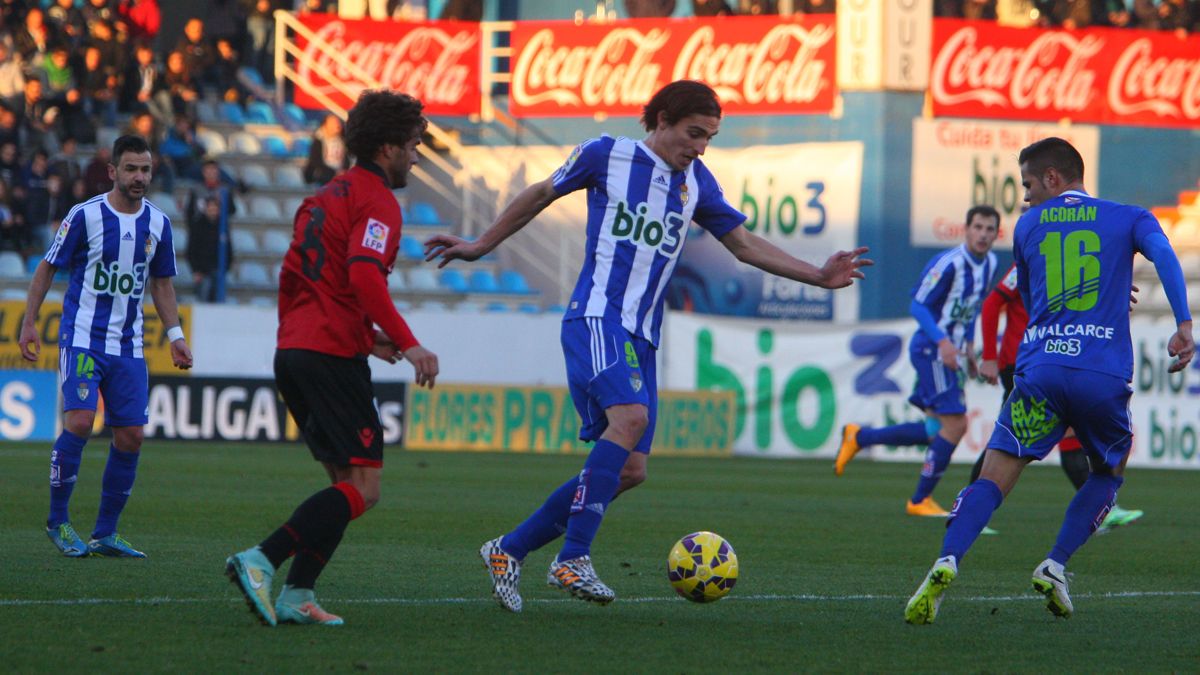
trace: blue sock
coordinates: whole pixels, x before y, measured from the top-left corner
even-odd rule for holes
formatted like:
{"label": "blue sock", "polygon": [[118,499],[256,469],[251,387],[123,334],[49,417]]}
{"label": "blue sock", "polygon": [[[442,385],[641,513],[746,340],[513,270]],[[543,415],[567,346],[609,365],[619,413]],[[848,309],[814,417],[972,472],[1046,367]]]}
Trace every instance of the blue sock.
{"label": "blue sock", "polygon": [[1116,503],[1117,492],[1123,483],[1123,477],[1100,475],[1093,473],[1075,495],[1068,507],[1055,544],[1048,557],[1061,564],[1065,565],[1073,553],[1084,544],[1091,534],[1099,527],[1112,505]]}
{"label": "blue sock", "polygon": [[564,545],[557,559],[569,560],[590,554],[590,546],[601,524],[604,512],[619,488],[620,473],[629,455],[629,451],[610,441],[600,439],[595,444],[580,475],[578,486],[571,504]]}
{"label": "blue sock", "polygon": [[952,554],[960,564],[964,556],[989,520],[994,511],[999,508],[1003,500],[1002,492],[994,482],[984,479],[980,479],[960,491],[949,517],[940,558]]}
{"label": "blue sock", "polygon": [[511,532],[504,536],[501,541],[501,548],[510,555],[522,561],[530,551],[537,550],[563,534],[566,530],[570,507],[580,480],[576,475],[555,490],[547,499],[544,504]]}
{"label": "blue sock", "polygon": [[102,481],[102,491],[99,510],[92,538],[97,539],[116,533],[117,522],[130,494],[135,479],[137,466],[140,453],[121,452],[111,445],[109,455]]}
{"label": "blue sock", "polygon": [[87,439],[64,430],[56,440],[52,450],[50,467],[50,508],[47,526],[53,527],[69,521],[69,501],[77,480],[78,471],[81,463],[81,455]]}
{"label": "blue sock", "polygon": [[929,436],[924,422],[914,422],[878,428],[863,427],[859,431],[856,438],[860,447],[864,447],[881,444],[895,446],[923,445],[929,443]]}
{"label": "blue sock", "polygon": [[919,503],[931,495],[950,462],[951,456],[957,446],[939,435],[934,437],[929,446],[918,484],[911,501],[915,503]]}

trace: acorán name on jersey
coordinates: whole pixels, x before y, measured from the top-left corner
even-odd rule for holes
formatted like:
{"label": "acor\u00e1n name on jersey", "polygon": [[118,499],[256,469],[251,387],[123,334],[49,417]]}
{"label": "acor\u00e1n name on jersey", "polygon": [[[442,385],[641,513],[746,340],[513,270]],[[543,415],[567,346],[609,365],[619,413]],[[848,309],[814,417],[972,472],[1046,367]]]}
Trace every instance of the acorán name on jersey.
{"label": "acor\u00e1n name on jersey", "polygon": [[634,212],[624,201],[618,201],[610,232],[617,240],[629,240],[635,243],[642,243],[654,248],[664,255],[671,256],[679,250],[679,232],[685,224],[681,215],[677,213],[668,213],[666,217],[667,224],[647,218],[649,207],[646,203],[639,204]]}
{"label": "acor\u00e1n name on jersey", "polygon": [[106,268],[98,261],[93,268],[93,288],[98,293],[106,293],[112,295],[126,295],[138,298],[143,297],[146,263],[139,263],[133,266],[133,271],[124,273],[120,272],[120,264],[114,261]]}

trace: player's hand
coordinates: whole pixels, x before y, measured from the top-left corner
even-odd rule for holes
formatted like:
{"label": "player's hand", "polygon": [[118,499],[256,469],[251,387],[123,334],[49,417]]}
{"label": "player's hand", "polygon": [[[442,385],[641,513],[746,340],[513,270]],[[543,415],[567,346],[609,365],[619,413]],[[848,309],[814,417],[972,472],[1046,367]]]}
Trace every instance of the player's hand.
{"label": "player's hand", "polygon": [[32,362],[37,362],[40,352],[41,344],[35,326],[31,323],[23,321],[19,337],[19,345],[22,356],[25,360]]}
{"label": "player's hand", "polygon": [[939,354],[941,361],[947,368],[958,371],[958,352],[949,338],[943,338],[938,344]]}
{"label": "player's hand", "polygon": [[868,247],[860,247],[850,251],[838,251],[829,258],[821,269],[821,287],[832,289],[842,288],[851,285],[854,279],[864,279],[865,275],[859,268],[874,265],[873,260],[858,257],[868,252]]}
{"label": "player's hand", "polygon": [[971,345],[968,345],[965,354],[968,378],[977,379],[979,375],[978,363],[973,349]]}
{"label": "player's hand", "polygon": [[1168,351],[1169,355],[1176,358],[1168,368],[1168,372],[1173,373],[1181,371],[1189,365],[1195,354],[1195,344],[1192,332],[1192,321],[1180,322],[1176,333],[1168,340]]}
{"label": "player's hand", "polygon": [[1135,306],[1138,302],[1136,295],[1141,289],[1135,284],[1131,285],[1130,299],[1130,303],[1129,310],[1131,314],[1134,310]]}
{"label": "player's hand", "polygon": [[979,375],[987,382],[992,385],[998,384],[998,361],[994,359],[984,359],[979,366]]}
{"label": "player's hand", "polygon": [[176,368],[184,370],[190,369],[193,364],[193,356],[185,339],[181,338],[172,342],[170,346],[172,359]]}
{"label": "player's hand", "polygon": [[471,242],[456,236],[445,234],[439,234],[431,237],[424,242],[426,263],[436,258],[441,257],[438,268],[444,268],[451,260],[458,259],[469,261],[474,261],[481,257],[484,253],[480,248],[477,241]]}
{"label": "player's hand", "polygon": [[400,359],[400,352],[396,345],[382,331],[378,331],[375,336],[374,343],[371,352],[372,355],[391,364],[395,364]]}
{"label": "player's hand", "polygon": [[401,356],[413,364],[417,386],[426,386],[431,389],[434,387],[435,379],[439,372],[438,359],[434,353],[421,346],[417,345],[404,352]]}

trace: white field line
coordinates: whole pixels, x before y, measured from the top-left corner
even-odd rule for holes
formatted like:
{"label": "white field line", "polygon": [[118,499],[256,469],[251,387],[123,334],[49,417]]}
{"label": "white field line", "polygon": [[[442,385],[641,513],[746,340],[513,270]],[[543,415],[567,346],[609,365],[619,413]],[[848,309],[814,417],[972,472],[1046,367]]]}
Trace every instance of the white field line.
{"label": "white field line", "polygon": [[[214,598],[177,598],[171,597],[36,599],[0,598],[0,607],[114,605],[206,604],[243,602],[242,597],[235,592],[226,597]],[[898,602],[906,600],[909,596],[860,594],[854,595],[830,595],[797,594],[793,595],[762,595],[730,596],[725,602]],[[389,604],[415,606],[470,604],[489,604],[495,601],[488,596],[463,598],[321,598],[326,605],[349,604]],[[1073,599],[1112,599],[1166,597],[1200,597],[1200,590],[1179,590],[1175,591],[1139,591],[1073,594]],[[1032,594],[1025,595],[953,597],[954,602],[999,602],[1044,601],[1043,596]],[[674,596],[618,598],[618,604],[684,602],[681,598]],[[580,601],[569,598],[550,599],[526,599],[525,603],[542,604],[572,603]]]}

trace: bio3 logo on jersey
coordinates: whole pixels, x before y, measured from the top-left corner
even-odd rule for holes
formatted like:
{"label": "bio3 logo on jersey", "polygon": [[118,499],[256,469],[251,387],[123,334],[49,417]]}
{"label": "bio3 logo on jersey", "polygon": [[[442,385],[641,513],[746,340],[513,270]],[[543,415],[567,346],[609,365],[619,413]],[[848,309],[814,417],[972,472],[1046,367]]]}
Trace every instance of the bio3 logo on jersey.
{"label": "bio3 logo on jersey", "polygon": [[961,323],[968,323],[974,318],[978,304],[977,302],[967,303],[962,303],[959,299],[955,299],[950,312],[950,317],[953,321]]}
{"label": "bio3 logo on jersey", "polygon": [[653,248],[665,256],[672,257],[678,252],[680,240],[679,232],[686,224],[679,213],[667,213],[665,224],[648,217],[649,207],[645,202],[632,208],[623,201],[618,201],[610,232],[616,239],[632,241],[636,244],[644,244]]}
{"label": "bio3 logo on jersey", "polygon": [[114,261],[106,267],[98,262],[93,268],[92,286],[97,294],[124,295],[136,298],[141,298],[144,292],[144,286],[146,263],[139,263],[133,266],[132,271],[128,272],[123,271],[119,262]]}

